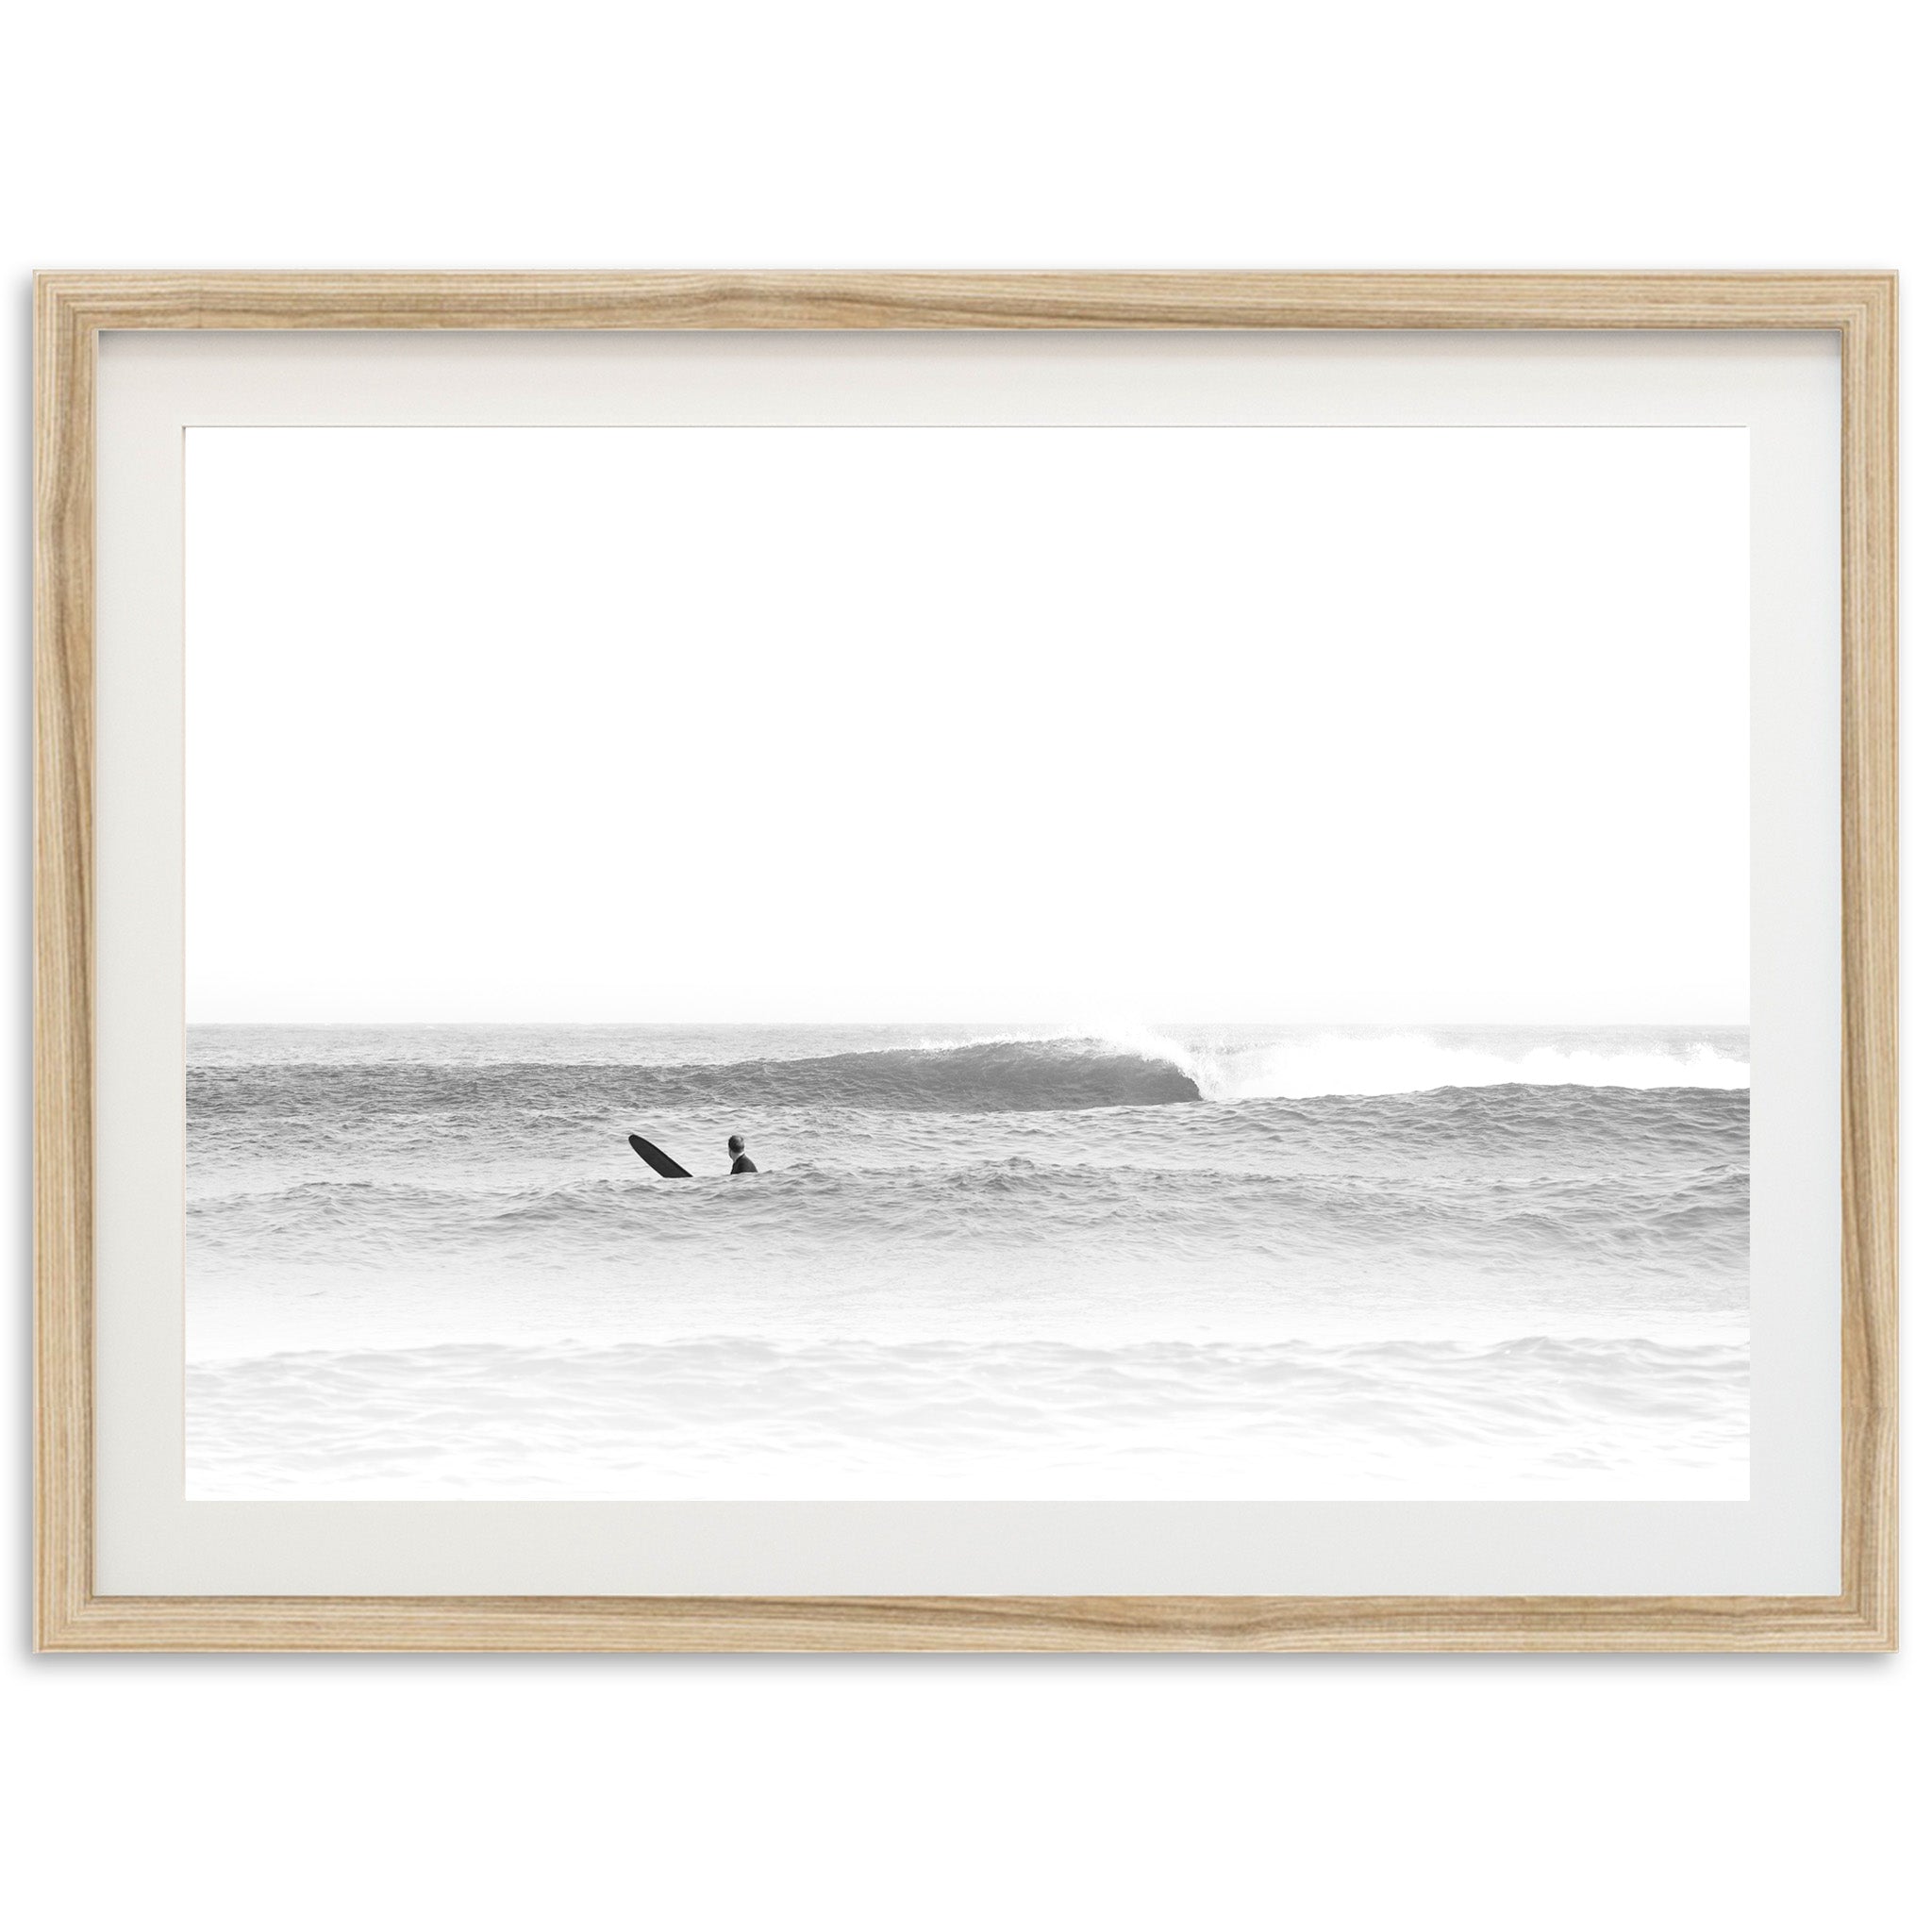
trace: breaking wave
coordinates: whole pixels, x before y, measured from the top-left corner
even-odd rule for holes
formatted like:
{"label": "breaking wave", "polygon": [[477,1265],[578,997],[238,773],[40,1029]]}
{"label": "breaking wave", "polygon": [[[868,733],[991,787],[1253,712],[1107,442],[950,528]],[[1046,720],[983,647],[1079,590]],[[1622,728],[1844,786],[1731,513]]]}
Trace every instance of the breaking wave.
{"label": "breaking wave", "polygon": [[1518,1056],[1412,1035],[1369,1038],[1336,1035],[1257,1046],[1190,1047],[1151,1032],[1118,1035],[990,1039],[718,1064],[337,1062],[196,1067],[191,1074],[191,1102],[217,1115],[283,1112],[298,1095],[316,1107],[357,1115],[489,1108],[509,1094],[525,1117],[549,1109],[827,1106],[916,1113],[1072,1110],[1198,1102],[1387,1095],[1497,1086],[1741,1090],[1749,1087],[1749,1064],[1702,1041],[1683,1049],[1612,1052],[1537,1046]]}
{"label": "breaking wave", "polygon": [[1680,1052],[1653,1047],[1616,1052],[1536,1045],[1516,1057],[1487,1047],[1444,1041],[1415,1031],[1373,1037],[1334,1033],[1301,1041],[1222,1049],[1190,1047],[1152,1032],[1136,1031],[1092,1042],[1112,1051],[1128,1050],[1173,1066],[1196,1086],[1202,1098],[1216,1101],[1409,1093],[1452,1087],[1530,1086],[1609,1087],[1646,1090],[1676,1088],[1748,1089],[1749,1060],[1729,1056],[1707,1041],[1692,1042]]}
{"label": "breaking wave", "polygon": [[716,1064],[653,1065],[527,1063],[464,1065],[365,1063],[196,1068],[191,1074],[191,1098],[220,1113],[287,1109],[294,1088],[306,1088],[315,1102],[365,1115],[401,1110],[475,1108],[510,1095],[520,1112],[603,1107],[632,1109],[717,1106],[758,1108],[818,1106],[918,1111],[976,1112],[1075,1109],[1199,1101],[1203,1094],[1195,1080],[1173,1059],[1086,1040],[982,1041],[937,1049],[912,1047]]}

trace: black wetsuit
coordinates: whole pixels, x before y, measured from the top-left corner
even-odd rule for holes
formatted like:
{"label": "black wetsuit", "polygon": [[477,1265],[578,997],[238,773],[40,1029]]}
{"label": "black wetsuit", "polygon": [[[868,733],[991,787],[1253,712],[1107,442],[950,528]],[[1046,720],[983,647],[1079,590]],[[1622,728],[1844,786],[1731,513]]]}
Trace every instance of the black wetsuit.
{"label": "black wetsuit", "polygon": [[730,1172],[733,1175],[742,1174],[756,1174],[758,1170],[747,1155],[740,1154],[734,1160]]}

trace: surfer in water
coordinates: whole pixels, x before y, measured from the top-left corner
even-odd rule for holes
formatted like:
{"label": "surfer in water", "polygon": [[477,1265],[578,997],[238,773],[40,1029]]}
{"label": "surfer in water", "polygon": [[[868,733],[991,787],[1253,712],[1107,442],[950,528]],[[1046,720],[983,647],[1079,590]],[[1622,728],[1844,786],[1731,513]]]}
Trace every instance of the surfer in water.
{"label": "surfer in water", "polygon": [[755,1174],[759,1171],[745,1152],[745,1141],[741,1135],[734,1133],[728,1139],[727,1151],[733,1158],[729,1172],[733,1175],[743,1174]]}

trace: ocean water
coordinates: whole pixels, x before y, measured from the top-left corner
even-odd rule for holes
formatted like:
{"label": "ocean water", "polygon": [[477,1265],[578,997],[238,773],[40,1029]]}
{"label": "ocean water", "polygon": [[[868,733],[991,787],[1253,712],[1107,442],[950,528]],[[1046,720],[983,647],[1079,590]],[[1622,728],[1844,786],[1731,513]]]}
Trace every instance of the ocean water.
{"label": "ocean water", "polygon": [[[192,1498],[1740,1497],[1748,1493],[1749,1039],[1725,1029],[787,1027],[192,1027],[188,1096],[188,1491]],[[631,1131],[660,1144],[695,1177],[662,1181],[629,1150]],[[743,1132],[761,1172],[730,1178],[724,1139]]]}

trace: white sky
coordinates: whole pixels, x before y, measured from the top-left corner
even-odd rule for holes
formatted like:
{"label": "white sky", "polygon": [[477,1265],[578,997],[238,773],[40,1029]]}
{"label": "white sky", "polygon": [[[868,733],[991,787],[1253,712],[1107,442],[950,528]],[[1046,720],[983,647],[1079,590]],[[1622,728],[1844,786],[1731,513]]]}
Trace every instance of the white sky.
{"label": "white sky", "polygon": [[190,1020],[798,1020],[1738,1022],[1748,1019],[1748,435],[1737,429],[855,428],[194,429],[188,433],[188,931]]}

